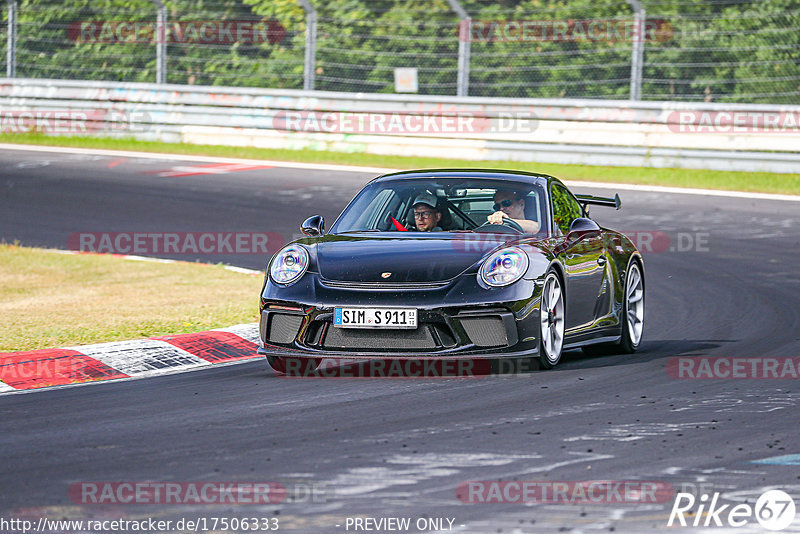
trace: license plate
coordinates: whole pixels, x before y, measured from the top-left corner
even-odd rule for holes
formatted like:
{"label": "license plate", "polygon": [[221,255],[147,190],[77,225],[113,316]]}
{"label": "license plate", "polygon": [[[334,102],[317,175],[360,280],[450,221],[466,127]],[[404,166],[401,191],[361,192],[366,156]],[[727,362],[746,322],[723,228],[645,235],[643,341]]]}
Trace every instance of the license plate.
{"label": "license plate", "polygon": [[376,328],[413,329],[417,327],[417,310],[404,308],[337,308],[334,308],[334,326],[349,328]]}

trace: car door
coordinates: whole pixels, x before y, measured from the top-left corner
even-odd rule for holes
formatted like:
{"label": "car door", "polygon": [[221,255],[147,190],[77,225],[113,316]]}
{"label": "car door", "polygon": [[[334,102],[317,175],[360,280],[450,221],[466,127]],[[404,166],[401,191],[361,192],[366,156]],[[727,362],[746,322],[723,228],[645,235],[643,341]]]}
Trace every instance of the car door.
{"label": "car door", "polygon": [[582,207],[571,193],[560,184],[554,183],[551,188],[551,200],[555,226],[554,231],[565,239],[566,300],[566,330],[579,330],[586,327],[595,321],[598,309],[597,302],[601,295],[605,275],[606,261],[602,235],[586,236],[571,242],[566,242],[566,238],[571,224],[575,219],[585,216]]}

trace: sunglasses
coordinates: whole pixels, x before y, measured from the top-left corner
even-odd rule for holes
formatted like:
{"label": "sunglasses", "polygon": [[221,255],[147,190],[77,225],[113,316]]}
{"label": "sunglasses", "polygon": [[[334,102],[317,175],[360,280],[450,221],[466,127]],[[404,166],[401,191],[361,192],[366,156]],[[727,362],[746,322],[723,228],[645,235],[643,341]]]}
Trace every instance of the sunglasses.
{"label": "sunglasses", "polygon": [[504,200],[499,203],[495,203],[493,206],[494,211],[500,211],[501,207],[510,207],[517,200],[511,199],[507,199],[505,200]]}

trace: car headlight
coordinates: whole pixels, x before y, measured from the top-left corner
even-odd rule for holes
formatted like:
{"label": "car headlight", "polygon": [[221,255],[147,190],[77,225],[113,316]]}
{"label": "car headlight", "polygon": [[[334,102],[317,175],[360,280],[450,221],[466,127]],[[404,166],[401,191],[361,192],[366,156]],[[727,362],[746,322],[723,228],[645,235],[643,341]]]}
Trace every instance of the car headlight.
{"label": "car headlight", "polygon": [[517,247],[510,247],[494,253],[485,260],[480,269],[479,273],[482,280],[490,287],[500,287],[509,285],[520,279],[527,271],[529,262],[527,254],[521,249]]}
{"label": "car headlight", "polygon": [[308,253],[305,248],[299,245],[290,245],[282,250],[277,254],[270,267],[270,276],[274,282],[283,285],[289,285],[297,281],[305,272],[308,266],[309,260]]}

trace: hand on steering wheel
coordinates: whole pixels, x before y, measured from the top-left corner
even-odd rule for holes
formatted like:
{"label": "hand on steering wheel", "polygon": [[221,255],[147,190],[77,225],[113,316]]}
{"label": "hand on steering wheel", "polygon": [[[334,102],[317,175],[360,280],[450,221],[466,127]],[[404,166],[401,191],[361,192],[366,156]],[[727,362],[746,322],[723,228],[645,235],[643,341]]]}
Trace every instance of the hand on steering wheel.
{"label": "hand on steering wheel", "polygon": [[525,233],[521,225],[501,212],[494,212],[497,213],[501,213],[502,215],[500,222],[494,222],[493,219],[496,219],[495,214],[490,215],[487,219],[487,222],[480,226],[499,225],[505,226],[521,233]]}

